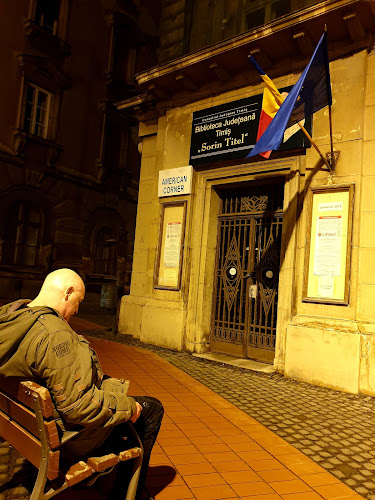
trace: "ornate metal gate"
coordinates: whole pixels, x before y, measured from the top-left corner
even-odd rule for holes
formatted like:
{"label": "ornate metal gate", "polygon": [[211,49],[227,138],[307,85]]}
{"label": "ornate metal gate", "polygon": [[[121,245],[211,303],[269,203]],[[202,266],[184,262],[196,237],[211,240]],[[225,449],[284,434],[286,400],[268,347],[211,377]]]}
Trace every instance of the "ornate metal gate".
{"label": "ornate metal gate", "polygon": [[222,207],[218,222],[218,238],[216,264],[216,278],[210,347],[212,351],[223,352],[241,357],[250,358],[271,362],[274,357],[276,330],[280,252],[281,246],[283,194],[284,184],[262,185],[242,192],[232,191],[221,193]]}

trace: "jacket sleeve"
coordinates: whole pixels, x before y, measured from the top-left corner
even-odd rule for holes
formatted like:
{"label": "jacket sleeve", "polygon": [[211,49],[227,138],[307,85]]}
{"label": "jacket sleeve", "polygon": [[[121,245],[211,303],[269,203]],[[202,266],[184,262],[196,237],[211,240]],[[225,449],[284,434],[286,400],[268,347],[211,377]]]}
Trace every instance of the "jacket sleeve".
{"label": "jacket sleeve", "polygon": [[[135,399],[126,396],[126,387],[118,379],[111,379],[112,383],[102,383],[102,371],[95,352],[91,349],[88,342],[74,332],[59,318],[54,318],[52,322],[58,325],[58,330],[52,329],[49,323],[47,332],[36,339],[34,345],[29,348],[27,355],[34,359],[29,360],[37,376],[43,380],[51,393],[58,411],[66,423],[77,424],[87,427],[107,427],[117,425],[130,419],[136,407]],[[44,319],[48,323],[52,320]],[[43,322],[43,318],[39,321]]]}

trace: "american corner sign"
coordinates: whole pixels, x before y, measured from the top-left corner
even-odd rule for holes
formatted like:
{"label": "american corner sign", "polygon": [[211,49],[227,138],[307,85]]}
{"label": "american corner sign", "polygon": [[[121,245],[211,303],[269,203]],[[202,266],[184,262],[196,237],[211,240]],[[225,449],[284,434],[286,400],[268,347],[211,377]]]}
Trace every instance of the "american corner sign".
{"label": "american corner sign", "polygon": [[189,166],[181,167],[173,169],[159,171],[158,192],[158,197],[172,196],[181,195],[191,194],[192,179],[193,173],[193,168],[190,164]]}
{"label": "american corner sign", "polygon": [[[262,94],[206,109],[193,113],[190,155],[190,164],[195,165],[245,157],[253,148],[256,142],[257,133],[262,103]],[[310,145],[301,131],[297,131],[290,138],[285,138],[279,150],[310,147]],[[311,133],[311,122],[305,124],[305,128]],[[286,93],[293,87],[289,87],[279,90]]]}

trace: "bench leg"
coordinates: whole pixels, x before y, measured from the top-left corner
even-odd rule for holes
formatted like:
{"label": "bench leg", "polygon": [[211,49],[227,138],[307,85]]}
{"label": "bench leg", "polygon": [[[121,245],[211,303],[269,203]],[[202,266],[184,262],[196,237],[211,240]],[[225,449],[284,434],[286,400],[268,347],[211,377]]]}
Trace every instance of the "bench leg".
{"label": "bench leg", "polygon": [[39,435],[42,447],[41,448],[41,459],[37,479],[30,497],[30,500],[40,500],[44,498],[44,490],[46,483],[47,479],[48,461],[48,454],[50,450],[45,430],[43,417],[41,411],[38,399],[33,396],[33,404],[37,422],[38,424]]}
{"label": "bench leg", "polygon": [[138,435],[132,425],[129,425],[130,432],[132,433],[135,439],[138,443],[138,445],[141,450],[140,456],[133,459],[132,477],[129,483],[126,498],[126,500],[134,500],[136,495],[138,484],[143,458],[143,446],[141,441]]}
{"label": "bench leg", "polygon": [[30,497],[30,500],[41,500],[45,498],[44,491],[46,483],[47,478],[46,475],[47,471],[47,467],[48,463],[46,458],[45,461],[45,465],[43,464],[44,458],[45,457],[42,457],[41,464],[38,474],[32,493]]}

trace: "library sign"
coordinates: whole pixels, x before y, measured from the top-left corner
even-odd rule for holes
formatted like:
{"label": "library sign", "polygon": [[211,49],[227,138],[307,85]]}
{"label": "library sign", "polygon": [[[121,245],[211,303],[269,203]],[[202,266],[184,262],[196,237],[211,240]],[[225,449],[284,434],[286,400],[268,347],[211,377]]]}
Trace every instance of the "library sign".
{"label": "library sign", "polygon": [[[193,119],[190,154],[190,164],[195,165],[206,163],[246,157],[255,145],[262,103],[262,94],[206,109],[193,113]],[[296,128],[297,132],[293,134],[280,146],[279,150],[308,147],[304,134]],[[306,129],[311,131],[311,124],[305,124]],[[291,86],[280,91],[289,91]]]}

